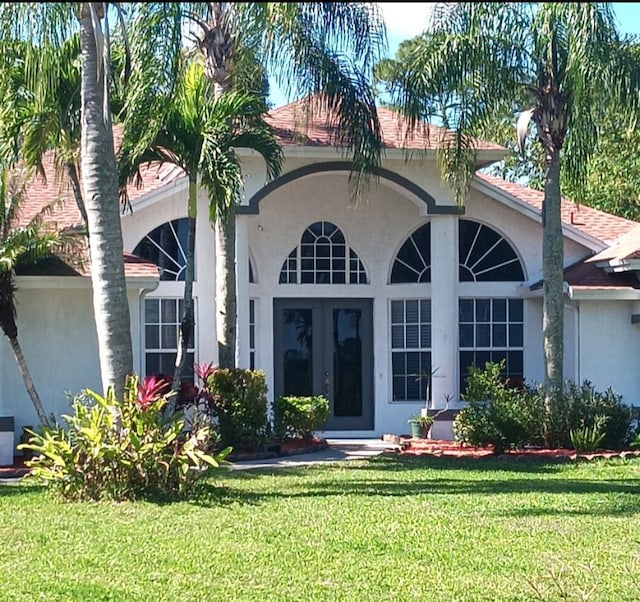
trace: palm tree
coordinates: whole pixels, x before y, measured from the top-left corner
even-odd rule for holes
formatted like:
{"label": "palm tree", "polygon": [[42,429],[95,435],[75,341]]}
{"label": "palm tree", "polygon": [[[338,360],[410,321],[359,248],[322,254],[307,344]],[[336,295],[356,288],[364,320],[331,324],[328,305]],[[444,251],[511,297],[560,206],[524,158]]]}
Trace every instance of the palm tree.
{"label": "palm tree", "polygon": [[11,79],[5,82],[4,104],[0,110],[1,136],[6,147],[10,144],[13,156],[6,157],[14,161],[20,160],[25,166],[36,169],[39,176],[46,182],[46,174],[43,164],[43,159],[46,152],[52,149],[57,170],[64,171],[70,183],[74,199],[86,228],[87,218],[83,200],[78,169],[80,140],[80,42],[77,34],[63,42],[59,48],[49,47],[40,51],[50,53],[47,62],[57,71],[57,77],[51,83],[42,80],[30,81],[25,72],[26,43],[11,44],[16,52],[5,53],[5,61],[13,57],[8,69],[3,73]]}
{"label": "palm tree", "polygon": [[[416,127],[424,116],[434,116],[443,89],[455,97],[444,117],[455,133],[444,141],[439,150],[441,171],[456,191],[460,203],[466,196],[474,170],[474,138],[498,115],[512,115],[515,108],[520,111],[517,127],[518,139],[521,145],[531,122],[534,126],[536,140],[545,153],[543,217],[543,335],[545,366],[545,400],[549,408],[555,403],[563,384],[563,241],[560,209],[561,205],[560,166],[568,180],[579,183],[583,180],[588,159],[596,147],[599,125],[612,107],[616,106],[621,118],[637,109],[637,79],[618,53],[619,41],[610,7],[603,3],[447,3],[434,10],[432,31],[416,43],[410,68],[395,81],[393,101],[408,118],[411,127]],[[519,105],[523,90],[527,92],[529,107]]]}
{"label": "palm tree", "polygon": [[91,275],[102,385],[105,391],[112,386],[119,397],[123,394],[126,377],[133,371],[133,359],[129,311],[123,261],[123,246],[118,199],[118,184],[109,101],[109,70],[110,42],[108,21],[104,3],[3,3],[0,7],[0,39],[5,41],[30,40],[29,51],[25,58],[27,71],[30,77],[52,86],[58,76],[58,67],[49,60],[50,55],[45,49],[59,47],[62,40],[69,40],[79,29],[81,55],[81,142],[80,146],[83,200],[85,204],[90,245]]}
{"label": "palm tree", "polygon": [[[334,2],[330,3],[228,3],[208,2],[206,18],[191,13],[191,18],[202,28],[199,45],[206,60],[206,73],[219,97],[243,86],[238,76],[245,52],[249,49],[262,63],[289,96],[313,99],[312,109],[320,109],[331,116],[331,125],[335,127],[334,141],[353,155],[352,181],[354,195],[358,194],[375,167],[379,166],[382,145],[381,134],[370,77],[373,65],[386,45],[385,30],[375,3]],[[217,329],[219,345],[219,365],[229,367],[235,366],[236,327],[235,212],[233,205],[230,211],[220,214],[216,222],[216,281]]]}
{"label": "palm tree", "polygon": [[0,327],[7,338],[21,374],[27,391],[33,403],[42,426],[49,424],[47,417],[27,366],[18,338],[15,298],[16,288],[14,276],[16,268],[34,264],[39,260],[50,255],[55,251],[63,251],[72,239],[52,228],[46,228],[44,220],[54,205],[47,207],[37,214],[25,225],[20,225],[20,212],[24,199],[24,189],[17,183],[22,179],[17,176],[10,177],[8,170],[4,169],[0,172]]}
{"label": "palm tree", "polygon": [[[264,107],[258,98],[245,94],[233,93],[214,99],[201,62],[192,60],[181,71],[175,88],[169,95],[157,97],[155,105],[163,110],[162,123],[145,113],[145,120],[135,119],[126,121],[119,163],[121,183],[125,193],[127,181],[134,180],[141,165],[151,163],[170,163],[182,169],[189,180],[187,215],[188,219],[187,260],[185,272],[184,311],[181,321],[179,349],[176,360],[173,386],[176,391],[181,382],[194,325],[193,300],[194,261],[198,183],[202,184],[210,197],[209,214],[212,221],[220,214],[224,214],[238,201],[243,185],[242,171],[235,148],[249,148],[259,153],[265,161],[269,178],[275,178],[279,174],[282,160],[282,152],[274,136],[262,117]],[[143,136],[142,128],[149,129],[149,121],[160,123],[160,127],[145,149],[137,144]],[[129,105],[129,110],[136,111],[135,107]]]}

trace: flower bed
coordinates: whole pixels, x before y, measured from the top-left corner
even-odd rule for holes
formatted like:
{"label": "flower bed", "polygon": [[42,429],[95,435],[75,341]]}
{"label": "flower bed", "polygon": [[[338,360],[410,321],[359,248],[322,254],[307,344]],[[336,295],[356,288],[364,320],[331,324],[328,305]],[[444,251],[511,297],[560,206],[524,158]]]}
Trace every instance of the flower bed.
{"label": "flower bed", "polygon": [[[483,447],[472,447],[453,441],[429,439],[415,439],[407,437],[401,437],[397,453],[404,455],[412,455],[419,456],[423,455],[457,457],[469,457],[474,458],[495,457],[493,446]],[[602,450],[591,453],[578,453],[573,449],[555,449],[528,448],[520,450],[506,450],[504,457],[531,458],[539,458],[559,460],[570,460],[621,457],[640,457],[640,450],[626,450],[622,451]]]}

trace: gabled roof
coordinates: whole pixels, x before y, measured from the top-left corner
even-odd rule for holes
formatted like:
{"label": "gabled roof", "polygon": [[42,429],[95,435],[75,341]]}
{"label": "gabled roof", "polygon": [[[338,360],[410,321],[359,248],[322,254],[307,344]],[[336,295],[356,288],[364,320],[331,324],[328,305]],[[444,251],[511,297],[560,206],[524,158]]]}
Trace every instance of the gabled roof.
{"label": "gabled roof", "polygon": [[[587,262],[609,261],[613,258],[640,259],[640,224],[563,199],[562,206],[562,217],[565,227],[586,235],[609,247]],[[272,110],[267,117],[279,140],[285,146],[333,147],[332,132],[325,114],[316,111],[308,122],[303,121],[308,114],[302,102],[296,102]],[[45,156],[44,164],[48,179],[46,184],[38,177],[28,184],[22,218],[25,223],[48,203],[57,198],[62,201],[60,207],[53,212],[51,219],[60,228],[82,223],[67,178],[56,179],[52,154]],[[170,165],[162,166],[152,165],[141,168],[142,188],[129,184],[127,191],[132,202],[161,189],[169,183],[177,181],[184,175],[182,171]],[[540,214],[544,196],[543,192],[478,172],[475,177],[492,189],[525,206]],[[385,149],[403,149],[404,135],[403,122],[396,113],[385,108],[378,108]],[[579,270],[578,265],[568,268],[567,277],[571,277],[572,286],[613,287],[618,286],[594,264]],[[158,275],[156,266],[130,254],[125,254],[125,270],[128,277]],[[431,125],[428,133],[417,133],[407,146],[413,149],[433,149],[446,131]],[[494,153],[497,161],[505,148],[488,142],[478,141],[477,149]],[[122,128],[114,126],[114,137],[118,146]],[[87,267],[82,275],[88,275]]]}
{"label": "gabled roof", "polygon": [[[267,117],[267,121],[274,130],[278,139],[283,146],[290,146],[333,147],[332,130],[328,114],[314,106],[310,112],[307,103],[301,101],[297,101],[271,110]],[[400,117],[398,113],[382,107],[378,107],[377,111],[382,131],[384,148],[389,149],[403,149],[405,141],[406,120]],[[421,150],[435,149],[439,141],[447,134],[447,130],[431,125],[422,131],[417,131],[407,142],[406,148]],[[477,140],[475,145],[478,150],[498,151],[501,155],[507,152],[504,147],[487,141]]]}
{"label": "gabled roof", "polygon": [[615,244],[592,257],[588,261],[599,265],[619,266],[639,261],[640,259],[640,223],[633,228],[617,240]]}
{"label": "gabled roof", "polygon": [[[562,198],[561,217],[565,225],[572,226],[576,229],[608,245],[614,244],[619,238],[640,225],[636,222],[601,211],[597,209],[578,204],[566,198]],[[500,190],[505,192],[520,201],[534,208],[537,212],[541,214],[544,196],[544,192],[515,183],[506,181],[500,178],[477,172],[476,177],[481,180]]]}

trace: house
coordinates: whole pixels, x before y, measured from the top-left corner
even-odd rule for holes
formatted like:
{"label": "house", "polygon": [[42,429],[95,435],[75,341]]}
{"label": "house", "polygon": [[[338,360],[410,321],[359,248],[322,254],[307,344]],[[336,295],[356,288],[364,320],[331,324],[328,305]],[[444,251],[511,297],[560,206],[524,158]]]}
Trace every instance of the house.
{"label": "house", "polygon": [[[319,116],[309,120],[302,139],[295,123],[305,116],[296,103],[273,110],[269,118],[285,149],[286,162],[280,179],[267,184],[262,158],[240,148],[246,181],[243,204],[237,209],[238,366],[264,369],[270,396],[326,394],[332,403],[326,434],[332,436],[370,436],[407,432],[407,418],[426,406],[461,408],[460,395],[469,365],[506,359],[507,376],[543,381],[541,192],[478,173],[462,209],[440,178],[433,151],[435,128],[429,138],[417,134],[409,145],[417,150],[409,159],[402,149],[403,134],[393,113],[380,109],[386,152],[377,176],[358,203],[350,203],[349,163],[341,149],[333,148],[327,123]],[[589,380],[599,389],[613,388],[630,404],[640,399],[640,279],[640,224],[564,200],[562,209],[565,262],[565,378],[577,381]],[[175,168],[147,169],[142,189],[131,189],[132,212],[122,217],[127,282],[136,370],[142,373],[171,372],[176,351],[186,236],[187,181]],[[88,271],[49,270],[44,273],[18,276],[18,320],[23,348],[46,409],[61,414],[68,410],[69,395],[100,384]],[[208,222],[207,197],[201,191],[198,212],[195,284],[196,334],[192,355],[196,363],[217,361],[215,314],[214,235]],[[35,415],[6,341],[0,342],[0,415],[16,416],[16,429],[35,422]],[[478,169],[499,161],[506,151],[497,145],[478,142]],[[29,203],[37,207],[59,190],[51,177],[48,186],[36,181],[29,191]],[[69,201],[56,218],[61,224],[79,219],[69,192]],[[434,436],[451,437],[450,423],[442,422]]]}

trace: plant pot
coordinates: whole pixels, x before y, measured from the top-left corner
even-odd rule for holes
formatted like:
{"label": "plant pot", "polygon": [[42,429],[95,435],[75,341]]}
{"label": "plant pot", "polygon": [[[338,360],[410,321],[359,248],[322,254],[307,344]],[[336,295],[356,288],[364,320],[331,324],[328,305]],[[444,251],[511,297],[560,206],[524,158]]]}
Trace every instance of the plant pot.
{"label": "plant pot", "polygon": [[420,439],[424,439],[428,437],[428,433],[430,429],[430,426],[424,426],[417,422],[410,421],[409,423],[411,431],[412,438]]}

